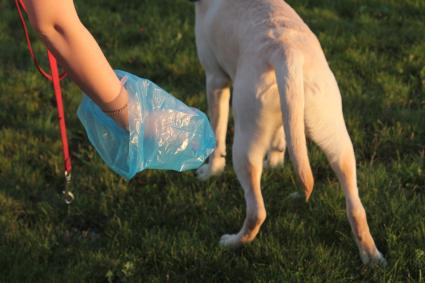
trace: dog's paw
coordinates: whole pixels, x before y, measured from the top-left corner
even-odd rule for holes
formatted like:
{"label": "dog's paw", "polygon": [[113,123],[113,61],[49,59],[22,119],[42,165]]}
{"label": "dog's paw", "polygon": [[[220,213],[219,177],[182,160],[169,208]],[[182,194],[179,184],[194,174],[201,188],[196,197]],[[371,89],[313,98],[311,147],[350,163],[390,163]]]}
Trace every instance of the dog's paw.
{"label": "dog's paw", "polygon": [[219,245],[226,248],[232,248],[232,249],[240,247],[242,244],[240,237],[236,234],[225,234],[220,238]]}
{"label": "dog's paw", "polygon": [[374,253],[374,254],[369,253],[365,251],[360,251],[360,256],[363,263],[363,264],[367,265],[371,267],[377,267],[377,266],[381,267],[385,267],[387,266],[387,262],[383,255],[377,250]]}
{"label": "dog's paw", "polygon": [[201,166],[201,167],[197,169],[196,174],[197,172],[197,178],[202,181],[207,181],[210,177],[215,176],[220,174],[224,171],[225,165],[225,158],[215,158],[211,160],[210,161],[210,162]]}
{"label": "dog's paw", "polygon": [[204,164],[196,170],[196,174],[198,179],[202,181],[205,181],[211,177],[210,172],[210,167],[208,163],[206,164]]}

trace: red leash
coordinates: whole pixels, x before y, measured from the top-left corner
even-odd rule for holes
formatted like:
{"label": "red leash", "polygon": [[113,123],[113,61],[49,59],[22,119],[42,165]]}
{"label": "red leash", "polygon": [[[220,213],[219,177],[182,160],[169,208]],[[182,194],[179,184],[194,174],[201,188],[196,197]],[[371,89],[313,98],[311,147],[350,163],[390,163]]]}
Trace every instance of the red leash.
{"label": "red leash", "polygon": [[23,14],[21,8],[26,12],[27,12],[25,5],[22,0],[15,0],[15,2],[24,32],[29,52],[36,68],[47,80],[52,81],[56,100],[59,124],[63,149],[65,181],[65,189],[63,192],[65,201],[68,205],[73,201],[74,197],[70,190],[71,174],[72,169],[68,143],[64,112],[61,89],[60,85],[60,81],[66,77],[66,73],[59,74],[57,60],[49,50],[47,50],[51,73],[46,72],[40,65],[31,46],[31,42]]}

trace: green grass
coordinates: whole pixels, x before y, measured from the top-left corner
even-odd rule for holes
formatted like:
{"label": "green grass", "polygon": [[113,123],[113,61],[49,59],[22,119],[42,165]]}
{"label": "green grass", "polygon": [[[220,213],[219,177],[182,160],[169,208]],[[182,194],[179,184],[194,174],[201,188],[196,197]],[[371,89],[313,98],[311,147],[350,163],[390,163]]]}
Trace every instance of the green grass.
{"label": "green grass", "polygon": [[[309,152],[317,184],[310,203],[290,201],[288,195],[299,188],[288,162],[283,168],[265,172],[263,179],[263,191],[269,216],[258,237],[252,244],[235,251],[221,249],[217,242],[221,234],[239,230],[244,215],[243,195],[230,163],[223,175],[206,183],[198,182],[191,171],[184,173],[145,171],[128,184],[107,169],[90,145],[75,114],[82,93],[68,79],[63,86],[73,164],[75,203],[68,207],[63,203],[59,193],[62,182],[62,156],[51,85],[35,71],[30,60],[12,1],[0,0],[0,180],[0,282],[331,282],[425,282],[425,26],[425,0],[358,0],[354,1],[304,0],[290,2],[318,36],[341,88],[347,124],[356,150],[359,190],[368,214],[369,224],[377,244],[388,260],[387,268],[374,270],[362,266],[345,214],[344,196],[323,155],[312,145]],[[129,1],[106,0],[102,1],[77,1],[78,10],[83,21],[96,37],[113,66],[151,79],[187,103],[205,111],[204,73],[197,59],[193,33],[194,17],[192,4],[185,0],[166,1],[162,0]],[[36,48],[40,54],[43,46],[38,42]]]}

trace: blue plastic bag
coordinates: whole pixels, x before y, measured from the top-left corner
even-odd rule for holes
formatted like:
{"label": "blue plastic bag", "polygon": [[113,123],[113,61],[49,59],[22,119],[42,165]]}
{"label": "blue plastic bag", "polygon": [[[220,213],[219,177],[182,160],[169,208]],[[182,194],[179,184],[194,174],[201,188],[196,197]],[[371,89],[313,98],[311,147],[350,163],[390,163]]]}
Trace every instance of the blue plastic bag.
{"label": "blue plastic bag", "polygon": [[115,121],[102,111],[88,96],[84,96],[78,109],[77,114],[86,131],[90,141],[106,164],[114,171],[128,180],[145,169],[163,169],[180,171],[198,168],[213,151],[215,147],[215,137],[208,120],[204,113],[195,108],[189,107],[150,81],[123,71],[116,71],[117,76],[121,79],[126,76],[125,87],[129,95],[128,109],[129,113],[129,132],[117,125]]}

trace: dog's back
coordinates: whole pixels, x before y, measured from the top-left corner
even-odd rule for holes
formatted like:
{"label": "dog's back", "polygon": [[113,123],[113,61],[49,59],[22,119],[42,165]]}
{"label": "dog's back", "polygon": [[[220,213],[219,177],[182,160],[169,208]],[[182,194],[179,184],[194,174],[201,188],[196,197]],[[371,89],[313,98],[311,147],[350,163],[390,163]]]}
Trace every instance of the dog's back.
{"label": "dog's back", "polygon": [[282,45],[291,46],[300,50],[307,56],[312,58],[305,58],[309,65],[319,60],[321,65],[326,62],[318,40],[308,27],[293,9],[285,2],[281,0],[201,0],[197,6],[198,19],[203,19],[196,25],[198,43],[207,42],[216,59],[230,78],[234,79],[241,54],[249,53],[260,59],[268,59],[276,49],[280,49]]}

